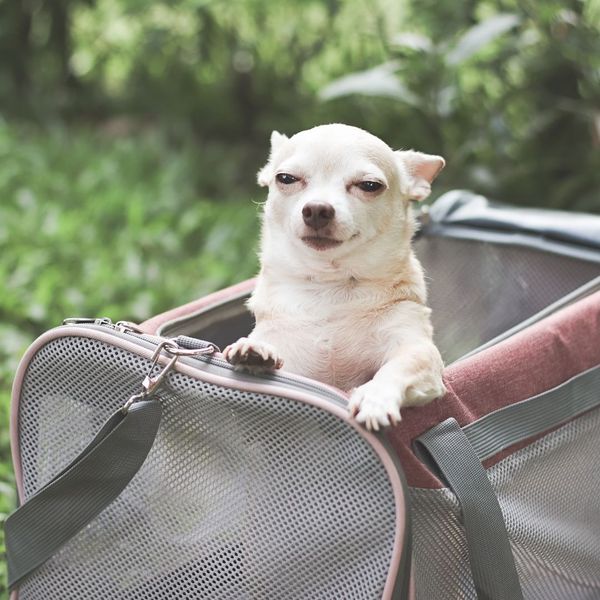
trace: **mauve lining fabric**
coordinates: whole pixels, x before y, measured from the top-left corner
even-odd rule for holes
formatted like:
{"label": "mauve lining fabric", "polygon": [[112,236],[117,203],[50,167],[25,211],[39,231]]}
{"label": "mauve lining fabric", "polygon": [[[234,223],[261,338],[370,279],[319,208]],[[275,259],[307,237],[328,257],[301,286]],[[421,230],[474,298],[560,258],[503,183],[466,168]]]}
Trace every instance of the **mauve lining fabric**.
{"label": "mauve lining fabric", "polygon": [[203,309],[207,308],[220,302],[229,300],[243,293],[250,293],[254,287],[256,279],[252,278],[241,282],[208,295],[155,316],[147,320],[140,324],[142,331],[151,335],[156,335],[160,327],[166,323],[192,314]]}

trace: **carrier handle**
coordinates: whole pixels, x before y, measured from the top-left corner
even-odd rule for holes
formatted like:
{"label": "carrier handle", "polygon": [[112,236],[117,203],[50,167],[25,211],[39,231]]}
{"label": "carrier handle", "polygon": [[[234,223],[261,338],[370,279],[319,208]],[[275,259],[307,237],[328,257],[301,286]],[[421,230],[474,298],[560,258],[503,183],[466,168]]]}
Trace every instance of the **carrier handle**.
{"label": "carrier handle", "polygon": [[459,500],[463,517],[472,574],[478,600],[522,600],[523,596],[501,508],[482,463],[466,435],[454,418],[449,418],[419,437],[415,442],[415,449],[421,458],[445,479]]}
{"label": "carrier handle", "polygon": [[5,537],[9,588],[15,587],[43,564],[117,498],[142,466],[153,444],[161,419],[162,407],[157,399],[135,401],[126,412],[120,409],[109,418],[87,447],[61,472],[16,510],[5,522]]}

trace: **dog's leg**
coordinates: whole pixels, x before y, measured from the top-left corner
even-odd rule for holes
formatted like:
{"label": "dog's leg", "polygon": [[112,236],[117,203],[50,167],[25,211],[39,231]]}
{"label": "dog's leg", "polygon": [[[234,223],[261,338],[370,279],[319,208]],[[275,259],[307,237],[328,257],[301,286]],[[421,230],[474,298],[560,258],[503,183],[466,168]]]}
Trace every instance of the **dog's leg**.
{"label": "dog's leg", "polygon": [[379,430],[380,426],[396,425],[400,420],[400,407],[424,405],[445,393],[445,389],[442,379],[443,363],[435,344],[423,340],[419,344],[396,349],[394,353],[377,372],[372,380],[355,389],[351,395],[349,410],[359,423],[364,423],[368,429]]}
{"label": "dog's leg", "polygon": [[255,331],[248,337],[243,337],[238,340],[224,349],[223,354],[226,360],[231,364],[241,369],[253,372],[260,372],[268,370],[278,369],[283,366],[283,360],[279,356],[273,346],[263,341],[256,339]]}

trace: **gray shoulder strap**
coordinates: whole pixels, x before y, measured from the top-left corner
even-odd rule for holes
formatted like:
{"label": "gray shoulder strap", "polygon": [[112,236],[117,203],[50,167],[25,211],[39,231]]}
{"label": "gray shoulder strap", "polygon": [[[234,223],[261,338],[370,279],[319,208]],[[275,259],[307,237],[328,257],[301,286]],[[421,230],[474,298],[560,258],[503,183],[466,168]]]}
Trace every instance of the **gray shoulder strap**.
{"label": "gray shoulder strap", "polygon": [[120,494],[139,470],[152,446],[160,423],[162,408],[157,399],[134,403],[126,414],[120,410],[111,416],[92,441],[74,461],[29,499],[5,521],[5,535],[9,585],[13,587],[38,568],[78,532],[90,522]]}
{"label": "gray shoulder strap", "polygon": [[455,419],[450,418],[419,437],[415,442],[417,450],[421,457],[440,472],[454,492],[460,502],[469,552],[469,559],[478,600],[519,600],[523,598],[515,564],[500,506],[482,463]]}

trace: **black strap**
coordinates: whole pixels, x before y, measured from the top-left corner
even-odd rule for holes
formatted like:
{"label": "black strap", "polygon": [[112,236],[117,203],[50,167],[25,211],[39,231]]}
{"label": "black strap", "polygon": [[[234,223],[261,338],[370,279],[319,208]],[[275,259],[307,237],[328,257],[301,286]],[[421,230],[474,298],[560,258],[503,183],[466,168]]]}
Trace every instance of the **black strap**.
{"label": "black strap", "polygon": [[483,466],[465,434],[455,419],[450,418],[425,433],[415,441],[416,450],[423,459],[438,470],[448,483],[460,502],[469,552],[469,559],[478,600],[519,600],[523,598],[519,580],[502,513],[499,503]]}
{"label": "black strap", "polygon": [[5,521],[5,536],[9,585],[12,588],[37,569],[112,502],[116,499],[142,466],[152,446],[160,423],[162,409],[158,400],[147,400],[134,403],[126,414],[120,410],[111,416],[92,441],[74,461],[29,499]]}

